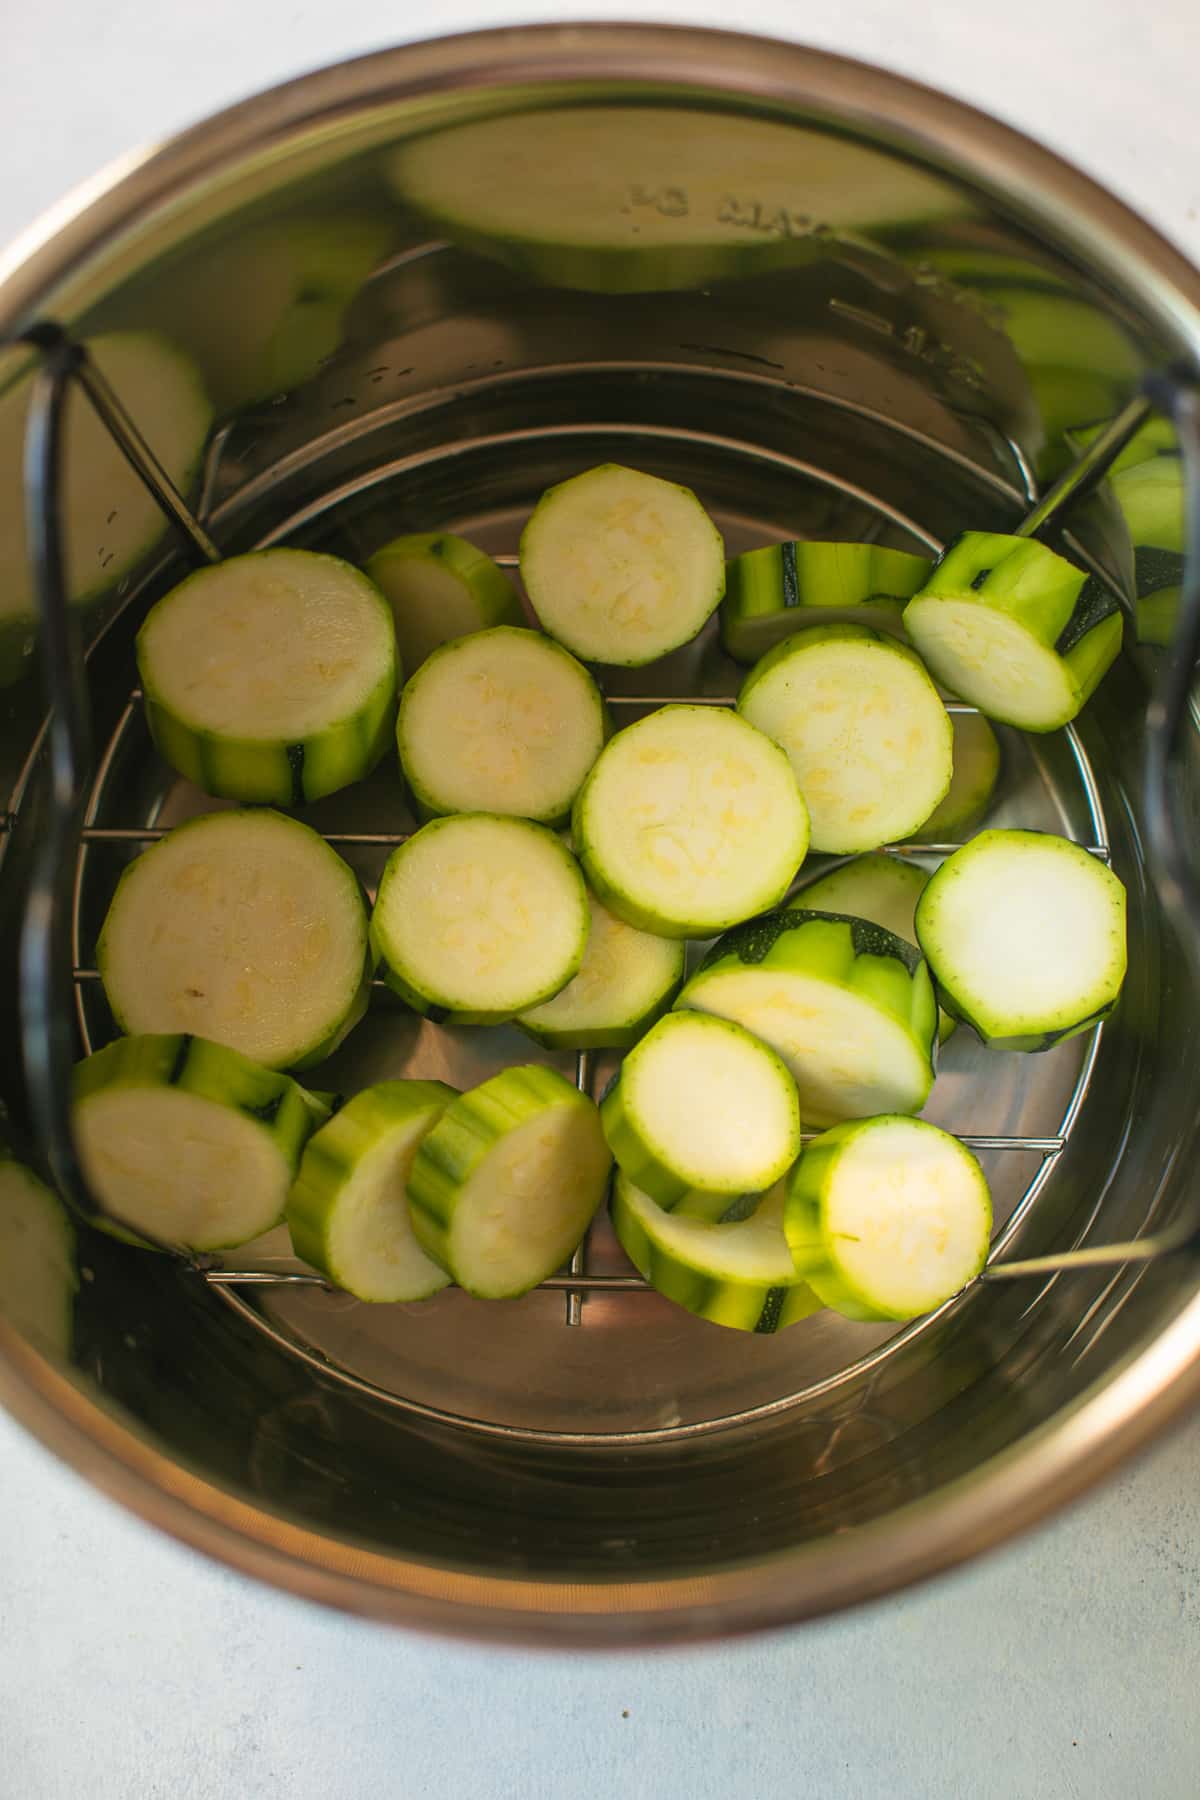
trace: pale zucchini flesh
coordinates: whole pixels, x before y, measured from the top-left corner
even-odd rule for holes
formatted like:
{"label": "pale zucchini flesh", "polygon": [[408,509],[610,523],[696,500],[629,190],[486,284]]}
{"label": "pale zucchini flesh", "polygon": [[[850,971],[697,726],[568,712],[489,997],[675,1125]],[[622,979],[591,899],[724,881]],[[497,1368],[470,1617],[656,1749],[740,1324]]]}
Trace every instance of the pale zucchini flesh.
{"label": "pale zucchini flesh", "polygon": [[215,1040],[269,1067],[302,1068],[330,1054],[366,1011],[372,970],[366,905],[358,880],[345,862],[308,826],[267,809],[220,811],[182,824],[132,861],[124,871],[100,935],[96,956],[109,1002],[120,1029],[130,1034],[180,1032]]}
{"label": "pale zucchini flesh", "polygon": [[41,1351],[63,1359],[69,1354],[74,1330],[74,1303],[79,1283],[76,1259],[76,1232],[59,1197],[6,1150],[0,1149],[0,1322],[9,1325]]}
{"label": "pale zucchini flesh", "polygon": [[601,1120],[616,1163],[635,1185],[663,1207],[671,1207],[696,1190],[727,1195],[766,1190],[788,1170],[800,1148],[800,1116],[795,1084],[783,1063],[767,1046],[730,1021],[697,1012],[676,1012],[662,1019],[625,1058],[617,1080],[601,1102]]}
{"label": "pale zucchini flesh", "polygon": [[407,1196],[407,1179],[420,1142],[457,1096],[454,1089],[438,1081],[403,1080],[380,1083],[357,1094],[308,1140],[286,1205],[286,1220],[295,1253],[355,1297],[371,1303],[413,1302],[433,1296],[450,1282],[447,1272],[424,1253],[415,1236]]}
{"label": "pale zucchini flesh", "polygon": [[987,1260],[992,1220],[989,1186],[976,1159],[957,1139],[928,1122],[899,1116],[883,1116],[838,1126],[807,1145],[790,1176],[784,1219],[785,1235],[813,1290],[826,1305],[855,1320],[906,1320],[934,1310],[956,1294],[978,1275]]}
{"label": "pale zucchini flesh", "polygon": [[[850,860],[803,888],[796,901],[813,910],[851,916],[876,924],[916,947],[915,911],[918,900],[930,878],[930,872],[912,860],[885,853],[870,853]],[[939,1008],[938,1031],[939,1043],[944,1043],[958,1024],[954,1017]]]}
{"label": "pale zucchini flesh", "polygon": [[389,541],[369,558],[364,568],[392,607],[402,668],[410,679],[433,651],[446,642],[499,625],[521,625],[523,618],[519,598],[508,576],[485,552],[452,533],[427,532],[400,536]]}
{"label": "pale zucchini flesh", "polygon": [[586,950],[589,927],[588,895],[577,864],[562,842],[545,827],[522,819],[465,813],[429,822],[388,857],[371,922],[371,941],[389,983],[417,1010],[442,1009],[483,1022],[502,1020],[552,997],[577,973]]}
{"label": "pale zucchini flesh", "polygon": [[233,1248],[279,1224],[304,1144],[324,1113],[289,1076],[263,1068],[229,1048],[182,1034],[124,1037],[76,1065],[73,1095],[74,1126],[84,1173],[99,1203],[120,1229],[198,1252]]}
{"label": "pale zucchini flesh", "polygon": [[572,1049],[629,1048],[669,1008],[683,982],[686,950],[682,941],[658,936],[628,925],[589,894],[589,932],[583,960],[575,977],[553,998],[518,1014],[515,1021],[530,1037],[546,1046]]}
{"label": "pale zucchini flesh", "polygon": [[845,624],[813,627],[792,635],[766,654],[745,679],[737,700],[739,714],[778,744],[787,754],[810,815],[812,849],[839,854],[870,850],[911,835],[946,795],[952,777],[952,734],[949,716],[920,661],[908,648],[865,627]]}
{"label": "pale zucchini flesh", "polygon": [[605,747],[577,799],[573,814],[573,837],[590,885],[605,905],[630,924],[668,937],[705,936],[776,904],[790,885],[808,849],[808,815],[786,757],[770,740],[732,712],[720,707],[671,705],[619,731]]}
{"label": "pale zucchini flesh", "polygon": [[531,604],[543,629],[584,661],[639,667],[694,639],[717,606],[725,589],[724,542],[692,490],[639,471],[608,463],[550,488],[540,499],[521,536],[520,567]]}
{"label": "pale zucchini flesh", "polygon": [[798,1087],[801,1116],[807,1124],[825,1125],[884,1112],[917,1113],[929,1096],[935,1069],[937,1010],[929,972],[918,950],[891,933],[863,920],[787,907],[723,935],[685,986],[677,1003],[731,1019],[772,1047],[788,1066]]}
{"label": "pale zucchini flesh", "polygon": [[226,559],[189,576],[153,607],[137,637],[137,654],[150,730],[160,753],[175,769],[210,794],[250,802],[301,806],[362,778],[376,765],[391,737],[399,672],[392,615],[383,597],[365,575],[339,559],[306,551],[274,549]]}
{"label": "pale zucchini flesh", "polygon": [[1075,843],[1049,833],[1018,830],[991,830],[980,833],[941,865],[919,901],[916,914],[917,936],[935,977],[943,1006],[972,1025],[983,1040],[1009,1050],[1042,1051],[1094,1024],[1114,1008],[1126,970],[1126,898],[1123,884],[1100,860]]}
{"label": "pale zucchini flesh", "polygon": [[928,583],[908,604],[903,616],[907,633],[936,680],[990,717],[1038,733],[1059,728],[1075,717],[1115,659],[1122,641],[1122,619],[1116,600],[1100,582],[1034,539],[968,531],[956,539],[936,566]]}
{"label": "pale zucchini flesh", "polygon": [[953,841],[976,823],[988,809],[999,778],[1001,762],[999,742],[988,720],[980,713],[952,713],[950,717],[953,737],[952,761],[953,769],[950,786],[944,798],[913,835],[928,843]]}
{"label": "pale zucchini flesh", "polygon": [[797,1267],[783,1232],[784,1186],[780,1183],[762,1199],[749,1218],[731,1223],[714,1222],[664,1211],[618,1170],[615,1180],[611,1210],[615,1234],[634,1267],[660,1294],[698,1316],[725,1327],[766,1335],[819,1312],[821,1304]]}
{"label": "pale zucchini flesh", "polygon": [[465,1290],[484,1298],[516,1298],[560,1268],[578,1245],[604,1195],[612,1162],[595,1104],[551,1068],[532,1066],[509,1068],[452,1102],[419,1146],[409,1174],[408,1191],[414,1227],[420,1244]]}
{"label": "pale zucchini flesh", "polygon": [[737,661],[753,665],[768,649],[800,628],[819,623],[854,622],[898,630],[902,605],[927,579],[932,566],[929,558],[865,543],[788,541],[744,553],[728,561],[725,592],[719,612],[722,647]]}
{"label": "pale zucchini flesh", "polygon": [[410,790],[425,813],[484,812],[517,816],[552,824],[564,819],[607,737],[607,713],[593,677],[567,650],[540,634],[524,628],[501,626],[454,640],[433,652],[403,690],[396,729],[400,760]]}

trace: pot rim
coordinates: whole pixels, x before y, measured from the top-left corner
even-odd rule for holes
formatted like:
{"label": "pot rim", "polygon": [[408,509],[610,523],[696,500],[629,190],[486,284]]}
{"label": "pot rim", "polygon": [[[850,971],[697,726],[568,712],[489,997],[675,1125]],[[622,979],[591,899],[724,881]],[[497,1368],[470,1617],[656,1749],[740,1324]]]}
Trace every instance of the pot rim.
{"label": "pot rim", "polygon": [[[1154,1337],[1048,1422],[973,1472],[869,1525],[765,1558],[693,1575],[631,1581],[547,1581],[489,1576],[403,1560],[327,1537],[250,1505],[173,1462],[0,1323],[0,1400],[42,1443],[121,1504],[190,1546],[249,1575],[346,1612],[478,1640],[572,1648],[677,1643],[781,1626],[887,1594],[989,1549],[1082,1493],[1200,1398],[1200,1291]],[[63,199],[0,255],[0,336],[17,328],[116,239],[127,239],[196,199],[219,171],[277,155],[315,134],[344,134],[415,96],[534,82],[664,82],[767,103],[855,129],[966,179],[1043,228],[1117,291],[1134,292],[1143,311],[1194,361],[1200,362],[1200,275],[1166,239],[1090,178],[1008,126],[918,83],[843,57],[765,38],[670,26],[585,24],[507,28],[398,46],[304,75],[229,108],[157,146],[132,153]]]}

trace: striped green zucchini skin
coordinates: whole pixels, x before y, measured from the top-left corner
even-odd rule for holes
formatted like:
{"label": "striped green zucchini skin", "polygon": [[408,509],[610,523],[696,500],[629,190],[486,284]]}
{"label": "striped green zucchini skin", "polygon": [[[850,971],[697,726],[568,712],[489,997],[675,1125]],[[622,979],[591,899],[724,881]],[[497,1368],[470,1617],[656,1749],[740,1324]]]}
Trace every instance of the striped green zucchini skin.
{"label": "striped green zucchini skin", "polygon": [[967,531],[948,547],[925,586],[909,601],[904,613],[904,628],[936,679],[993,718],[1033,732],[1051,731],[1069,723],[1087,701],[1120,651],[1124,631],[1117,596],[1104,584],[1036,540],[1002,534]]}
{"label": "striped green zucchini skin", "polygon": [[[877,1111],[917,1112],[929,1096],[936,1068],[937,1008],[930,972],[920,951],[884,928],[859,918],[787,906],[722,935],[683,989],[676,1007],[695,1007],[730,1018],[770,1045],[790,1069],[799,1089],[801,1118],[820,1126]],[[838,1041],[852,1042],[865,1059],[855,1073],[843,1066],[832,1079],[815,1022],[816,1013],[827,1014]]]}
{"label": "striped green zucchini skin", "polygon": [[720,608],[720,630],[723,647],[737,662],[753,663],[774,644],[801,627],[836,619],[898,627],[902,605],[926,581],[933,566],[929,558],[870,544],[817,541],[790,541],[750,551],[731,559],[727,566],[725,595]]}
{"label": "striped green zucchini skin", "polygon": [[516,1297],[534,1287],[567,1260],[604,1196],[612,1159],[603,1135],[597,1105],[555,1070],[539,1065],[509,1067],[452,1102],[419,1146],[409,1175],[408,1192],[414,1229],[422,1248],[467,1291],[489,1298]]}
{"label": "striped green zucchini skin", "polygon": [[[282,1220],[287,1191],[309,1136],[329,1116],[325,1105],[286,1074],[263,1067],[227,1047],[187,1034],[147,1034],[119,1039],[77,1064],[73,1076],[73,1110],[86,1173],[96,1188],[95,1161],[89,1170],[87,1121],[89,1104],[123,1093],[153,1103],[154,1096],[169,1092],[191,1097],[229,1114],[232,1120],[263,1134],[268,1144],[260,1146],[278,1175],[277,1205],[273,1190],[258,1202],[253,1194],[246,1195],[246,1215],[253,1227],[236,1235],[185,1244],[196,1251],[230,1248],[273,1227]],[[97,1194],[113,1216],[113,1234],[142,1243],[132,1223],[125,1224],[119,1200]],[[153,1231],[157,1238],[173,1241],[170,1231]],[[172,1145],[164,1141],[164,1156],[169,1160]],[[142,1227],[153,1230],[153,1222],[146,1220]]]}
{"label": "striped green zucchini skin", "polygon": [[[156,748],[172,767],[207,793],[248,803],[300,806],[331,794],[369,774],[392,744],[400,672],[392,614],[382,594],[361,571],[339,558],[304,551],[270,549],[228,559],[192,573],[155,604],[137,635],[137,655],[147,721]],[[195,605],[216,585],[258,577],[271,583],[334,582],[357,601],[363,622],[371,625],[372,672],[347,714],[329,719],[292,739],[256,732],[251,714],[244,730],[212,727],[172,690],[173,676],[159,667],[159,640],[173,611]],[[366,654],[361,631],[358,654]],[[198,705],[203,709],[204,695],[200,688]]]}
{"label": "striped green zucchini skin", "polygon": [[[611,1205],[613,1225],[620,1244],[636,1269],[659,1294],[711,1323],[751,1333],[771,1334],[814,1314],[822,1305],[791,1258],[781,1226],[783,1198],[781,1186],[765,1197],[750,1219],[732,1223],[717,1223],[663,1213],[618,1170]],[[750,1231],[768,1242],[749,1269],[737,1270],[737,1247]]]}
{"label": "striped green zucchini skin", "polygon": [[393,1147],[412,1155],[421,1136],[432,1127],[457,1095],[456,1089],[439,1081],[401,1080],[379,1083],[355,1095],[309,1138],[287,1201],[286,1220],[296,1255],[363,1300],[411,1301],[427,1297],[446,1285],[450,1278],[413,1245],[402,1242],[410,1224],[404,1186],[393,1192],[400,1173],[389,1164],[381,1198],[385,1204],[398,1202],[405,1214],[399,1225],[385,1221],[393,1266],[365,1269],[351,1266],[340,1211],[345,1205],[354,1206],[356,1180],[377,1157],[391,1155]]}

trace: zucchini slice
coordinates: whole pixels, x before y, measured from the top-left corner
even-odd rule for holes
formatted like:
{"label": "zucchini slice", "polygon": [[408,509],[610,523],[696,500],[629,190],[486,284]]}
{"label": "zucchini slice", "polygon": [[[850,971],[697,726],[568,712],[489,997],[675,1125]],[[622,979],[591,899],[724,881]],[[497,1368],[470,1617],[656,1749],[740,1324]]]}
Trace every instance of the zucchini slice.
{"label": "zucchini slice", "polygon": [[251,218],[202,237],[184,253],[166,257],[156,270],[138,278],[135,302],[146,318],[169,320],[172,332],[197,360],[221,416],[259,402],[273,401],[312,378],[343,342],[345,319],[353,300],[388,251],[395,221],[343,205],[320,212],[309,197],[299,212],[272,205],[270,216]]}
{"label": "zucchini slice", "polygon": [[579,1243],[604,1195],[612,1162],[595,1103],[554,1070],[540,1066],[510,1067],[452,1102],[418,1146],[407,1182],[412,1219],[418,1241],[462,1288],[485,1299],[520,1296],[562,1266]]}
{"label": "zucchini slice", "polygon": [[552,999],[518,1014],[515,1023],[537,1042],[549,1047],[576,1049],[629,1049],[670,1006],[683,982],[686,950],[682,941],[657,936],[628,925],[589,894],[590,927],[584,957],[576,976]]}
{"label": "zucchini slice", "polygon": [[787,1171],[800,1149],[800,1118],[796,1087],[786,1067],[774,1052],[731,1021],[696,1012],[676,1012],[660,1020],[624,1061],[618,1078],[599,1108],[605,1135],[618,1165],[637,1187],[667,1209],[695,1190],[729,1196],[767,1189]]}
{"label": "zucchini slice", "polygon": [[75,1129],[84,1172],[100,1204],[112,1215],[119,1233],[146,1231],[154,1238],[199,1252],[233,1248],[279,1224],[307,1136],[324,1117],[324,1110],[287,1075],[263,1068],[235,1051],[200,1038],[171,1034],[122,1038],[76,1065],[73,1095]]}
{"label": "zucchini slice", "polygon": [[327,1275],[338,1286],[368,1303],[411,1302],[434,1295],[449,1283],[449,1275],[419,1247],[412,1224],[405,1187],[419,1143],[457,1096],[456,1090],[438,1081],[401,1080],[384,1082],[358,1093],[308,1140],[286,1205],[286,1220],[296,1255]]}
{"label": "zucchini slice", "polygon": [[929,872],[908,859],[880,852],[862,855],[839,866],[803,888],[798,898],[806,909],[859,918],[875,924],[916,947],[914,920],[916,905],[930,877]]}
{"label": "zucchini slice", "polygon": [[728,561],[725,593],[720,609],[720,631],[724,650],[737,661],[751,665],[769,649],[801,627],[830,622],[852,622],[898,628],[903,603],[926,582],[933,563],[927,558],[871,544],[791,541],[747,552]]}
{"label": "zucchini slice", "polygon": [[177,771],[211,794],[249,802],[303,805],[359,780],[375,766],[390,739],[399,671],[391,613],[379,590],[358,570],[337,558],[293,549],[274,549],[230,558],[191,575],[153,606],[137,637],[137,655],[150,729],[158,750]]}
{"label": "zucchini slice", "polygon": [[868,850],[912,835],[945,796],[952,778],[952,730],[948,714],[921,662],[906,646],[858,624],[838,624],[804,629],[778,644],[750,671],[738,695],[737,712],[786,751],[810,814],[812,849],[839,854]]}
{"label": "zucchini slice", "polygon": [[725,588],[724,544],[716,527],[691,489],[616,464],[598,466],[553,487],[542,496],[521,535],[520,565],[529,599],[543,628],[579,657],[591,662],[627,666],[643,666],[693,639],[717,607]]}
{"label": "zucchini slice", "polygon": [[820,1311],[822,1305],[797,1268],[783,1231],[784,1183],[765,1195],[749,1218],[730,1223],[717,1223],[665,1212],[618,1170],[611,1205],[613,1226],[620,1244],[637,1270],[658,1292],[699,1317],[732,1329],[770,1334]]}
{"label": "zucchini slice", "polygon": [[812,1289],[824,1304],[853,1320],[907,1320],[938,1308],[977,1276],[987,1260],[992,1220],[990,1192],[979,1162],[957,1139],[928,1122],[900,1116],[883,1116],[837,1126],[806,1146],[789,1180],[784,1217],[785,1235],[798,1264],[812,1258],[818,1245],[822,1261],[806,1273]]}
{"label": "zucchini slice", "polygon": [[630,924],[671,937],[706,936],[779,902],[790,885],[808,849],[808,814],[786,757],[769,739],[733,712],[716,706],[670,705],[618,731],[603,750],[576,801],[571,828],[589,883],[605,905]]}
{"label": "zucchini slice", "polygon": [[468,812],[430,822],[390,855],[380,883],[371,926],[371,941],[390,985],[418,1012],[441,1009],[459,1015],[459,1022],[496,1023],[554,996],[577,973],[585,953],[589,927],[588,895],[577,864],[562,842],[544,826],[513,818]]}
{"label": "zucchini slice", "polygon": [[916,908],[916,930],[945,1008],[969,1023],[984,1041],[1009,1050],[1041,1051],[1090,1027],[1114,1008],[1126,970],[1126,894],[1120,879],[1081,846],[1053,834],[1021,830],[987,830],[949,857],[932,877]]}
{"label": "zucchini slice", "polygon": [[[81,392],[73,388],[66,405],[61,510],[68,591],[73,603],[83,605],[112,589],[146,557],[166,531],[165,518]],[[198,476],[213,413],[194,363],[166,339],[150,332],[113,332],[89,340],[88,352],[129,412],[174,485],[186,494]],[[21,630],[32,648],[37,608],[31,585],[24,509],[16,506],[0,540],[0,628],[17,644]],[[31,382],[24,375],[0,395],[0,492],[16,497],[23,492],[23,458]],[[11,667],[19,675],[19,657]]]}
{"label": "zucchini slice", "polygon": [[506,573],[485,552],[449,532],[401,535],[388,542],[366,562],[365,572],[378,586],[392,608],[402,666],[410,678],[430,654],[445,642],[499,625],[519,625],[524,621],[519,598]]}
{"label": "zucchini slice", "polygon": [[76,1259],[76,1234],[68,1213],[57,1195],[5,1149],[0,1149],[0,1318],[41,1351],[65,1360],[71,1349],[74,1327],[74,1304],[79,1282]]}
{"label": "zucchini slice", "polygon": [[413,796],[427,815],[474,811],[513,815],[553,824],[569,818],[572,802],[601,750],[608,732],[607,712],[593,677],[567,650],[536,631],[506,625],[458,638],[433,652],[402,692],[397,729],[400,760]]}
{"label": "zucchini slice", "polygon": [[212,1039],[270,1067],[298,1068],[320,1061],[335,1049],[366,1011],[372,974],[366,905],[358,880],[346,863],[309,826],[267,809],[221,811],[183,823],[132,861],[123,872],[100,935],[96,959],[118,1027],[126,1033],[185,1033]]}
{"label": "zucchini slice", "polygon": [[1077,716],[1122,647],[1122,620],[1116,599],[1100,582],[1035,540],[994,533],[966,532],[949,547],[924,588],[908,604],[902,617],[910,638],[937,680],[991,717],[1038,733],[1057,729]]}
{"label": "zucchini slice", "polygon": [[926,842],[944,842],[954,838],[975,824],[988,808],[999,778],[1001,758],[998,739],[987,719],[981,713],[955,713],[950,715],[953,741],[952,756],[953,770],[949,789],[942,800],[914,835]]}
{"label": "zucchini slice", "polygon": [[400,199],[428,219],[440,237],[491,256],[544,284],[615,293],[679,290],[793,266],[819,252],[832,232],[896,230],[963,211],[963,200],[951,185],[876,149],[794,125],[699,107],[571,104],[481,119],[414,138],[389,157],[388,172]]}
{"label": "zucchini slice", "polygon": [[930,974],[919,951],[896,935],[862,919],[787,907],[727,932],[710,951],[675,1003],[731,1019],[767,1043],[784,1059],[798,1086],[801,1118],[820,1126],[884,1112],[916,1113],[927,1099],[934,1079],[937,1011]]}
{"label": "zucchini slice", "polygon": [[[858,918],[876,924],[916,947],[915,908],[931,874],[927,870],[906,859],[884,853],[873,853],[854,858],[803,888],[798,900],[808,909]],[[943,1044],[956,1028],[957,1019],[939,1008],[938,1041]]]}

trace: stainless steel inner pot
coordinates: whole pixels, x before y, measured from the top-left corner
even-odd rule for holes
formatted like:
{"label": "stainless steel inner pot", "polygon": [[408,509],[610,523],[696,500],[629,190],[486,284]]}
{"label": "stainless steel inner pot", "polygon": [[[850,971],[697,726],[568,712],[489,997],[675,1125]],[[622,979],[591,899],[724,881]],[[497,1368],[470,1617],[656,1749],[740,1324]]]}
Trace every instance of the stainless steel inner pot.
{"label": "stainless steel inner pot", "polygon": [[[224,551],[286,541],[361,558],[399,530],[454,529],[513,563],[520,526],[542,487],[601,460],[618,460],[694,485],[735,550],[799,534],[934,549],[962,526],[1009,530],[1064,459],[1062,429],[1114,414],[1154,366],[1200,360],[1200,277],[1148,228],[1079,174],[998,124],[913,84],[828,56],[724,34],[602,26],[487,33],[374,56],[287,85],[186,134],[59,213],[0,264],[0,334],[52,317],[81,336],[154,328],[196,358],[218,414],[192,498]],[[895,1329],[819,1317],[769,1339],[703,1324],[641,1288],[601,1223],[572,1271],[519,1303],[485,1304],[452,1290],[416,1307],[371,1308],[303,1281],[255,1283],[254,1273],[300,1273],[281,1232],[228,1259],[216,1280],[84,1229],[70,1366],[57,1364],[0,1321],[0,1397],[46,1442],[145,1517],[244,1570],[359,1613],[489,1637],[590,1645],[676,1639],[790,1621],[880,1593],[970,1555],[1080,1491],[1200,1392],[1200,1277],[1195,1256],[976,1286],[926,1321]],[[1050,827],[1108,852],[1131,894],[1131,972],[1121,1008],[1103,1030],[1038,1058],[988,1054],[962,1030],[948,1044],[929,1116],[983,1143],[997,1208],[997,1259],[1135,1236],[1193,1206],[1198,995],[1144,863],[1140,789],[1150,650],[1130,650],[1075,728],[1039,740],[1008,732],[997,822]],[[84,619],[97,756],[75,891],[76,1027],[85,1048],[113,1033],[93,968],[95,937],[119,870],[146,836],[210,805],[152,754],[135,691],[132,632],[188,559],[165,539],[113,588],[101,532]],[[17,1023],[16,946],[33,854],[48,820],[42,689],[25,634],[0,695],[5,783],[2,1089],[19,1132],[28,1091]],[[532,1047],[505,1029],[466,1033],[423,1023],[382,997],[315,1085],[346,1089],[404,1071],[472,1083]],[[371,880],[409,815],[387,769],[308,812]],[[605,681],[623,720],[656,695],[730,696],[737,675],[710,633],[657,668]],[[1130,557],[1100,496],[1063,518],[1070,546],[1128,591]],[[560,1065],[599,1092],[603,1057]],[[4,530],[17,532],[22,493],[0,492]],[[10,349],[0,379],[17,379],[29,354]]]}

